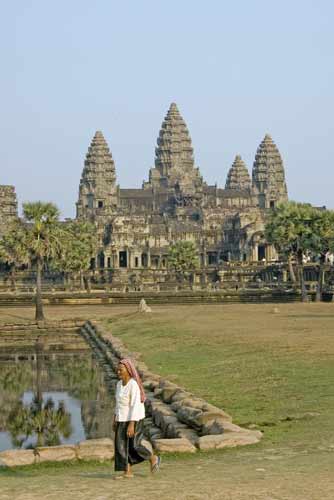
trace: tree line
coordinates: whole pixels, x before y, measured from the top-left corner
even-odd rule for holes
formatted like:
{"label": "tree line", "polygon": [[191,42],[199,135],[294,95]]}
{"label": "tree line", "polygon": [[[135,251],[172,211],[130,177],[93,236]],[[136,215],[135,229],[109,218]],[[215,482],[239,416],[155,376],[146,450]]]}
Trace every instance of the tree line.
{"label": "tree line", "polygon": [[[9,267],[12,282],[15,283],[15,275],[18,269],[27,266],[36,271],[36,307],[35,318],[38,322],[44,319],[42,296],[42,275],[46,267],[62,273],[68,284],[74,278],[80,279],[81,288],[89,288],[89,274],[91,259],[95,257],[98,249],[98,239],[95,225],[84,221],[61,222],[59,209],[52,203],[35,202],[23,204],[23,216],[10,225],[0,239],[0,261],[5,262]],[[319,301],[321,297],[324,274],[324,257],[327,252],[334,252],[334,212],[330,210],[318,209],[308,204],[292,202],[284,202],[270,210],[265,227],[265,238],[269,244],[273,244],[282,259],[287,261],[292,282],[299,283],[303,300],[308,299],[304,279],[304,257],[308,254],[319,257],[318,283],[316,295]],[[168,265],[181,280],[188,279],[199,263],[199,255],[195,244],[190,241],[179,241],[169,246]]]}
{"label": "tree line", "polygon": [[[325,254],[334,252],[334,211],[314,207],[308,204],[291,201],[278,204],[276,208],[271,211],[268,217],[265,228],[265,238],[269,244],[273,244],[283,260],[287,261],[292,282],[296,283],[299,282],[303,301],[307,301],[307,293],[304,278],[304,269],[305,259],[308,255],[311,259],[316,259],[318,267],[318,281],[316,293],[316,301],[321,299],[324,277]],[[293,263],[296,264],[297,273],[295,274]]]}
{"label": "tree line", "polygon": [[91,259],[96,253],[97,237],[95,225],[82,221],[60,222],[60,213],[58,207],[52,203],[34,202],[23,204],[23,217],[15,221],[9,226],[0,240],[0,260],[9,266],[12,281],[15,285],[15,275],[18,269],[27,266],[36,271],[36,306],[35,317],[36,321],[44,320],[42,297],[42,275],[46,267],[63,273],[65,279],[70,280],[75,276],[79,276],[82,285],[90,267]]}

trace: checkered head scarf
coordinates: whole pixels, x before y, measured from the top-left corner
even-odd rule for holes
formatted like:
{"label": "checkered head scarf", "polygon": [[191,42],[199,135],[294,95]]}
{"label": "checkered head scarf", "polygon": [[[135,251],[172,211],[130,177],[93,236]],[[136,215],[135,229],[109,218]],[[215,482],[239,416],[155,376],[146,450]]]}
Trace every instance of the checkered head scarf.
{"label": "checkered head scarf", "polygon": [[132,360],[128,358],[123,358],[125,359],[120,360],[120,364],[124,365],[126,368],[131,378],[133,378],[137,383],[139,387],[140,391],[141,398],[141,402],[144,403],[146,399],[146,397],[142,381],[138,373]]}

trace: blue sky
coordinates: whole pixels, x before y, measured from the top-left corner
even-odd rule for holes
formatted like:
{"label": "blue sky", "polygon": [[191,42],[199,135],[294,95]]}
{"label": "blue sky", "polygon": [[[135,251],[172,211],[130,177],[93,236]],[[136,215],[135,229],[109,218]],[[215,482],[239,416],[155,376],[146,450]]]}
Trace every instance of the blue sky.
{"label": "blue sky", "polygon": [[56,0],[1,0],[0,38],[1,74],[0,84],[1,106],[0,133],[0,184],[15,184],[19,201],[50,200],[58,204],[64,216],[74,216],[80,177],[87,148],[96,130],[102,130],[113,154],[121,187],[140,187],[154,161],[155,144],[161,123],[171,102],[175,100],[188,126],[193,142],[196,162],[206,182],[224,186],[227,172],[236,154],[241,154],[250,171],[257,147],[266,133],[270,133],[278,146],[284,161],[290,198],[334,208],[334,96],[334,32],[333,28],[334,2],[327,0],[233,0],[177,0],[162,1],[158,0]]}

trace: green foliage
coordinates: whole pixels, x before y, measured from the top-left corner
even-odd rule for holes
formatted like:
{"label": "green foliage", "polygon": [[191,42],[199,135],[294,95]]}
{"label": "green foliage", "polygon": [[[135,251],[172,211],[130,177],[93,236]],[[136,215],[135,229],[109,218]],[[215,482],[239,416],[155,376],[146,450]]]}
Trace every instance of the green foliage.
{"label": "green foliage", "polygon": [[9,226],[7,230],[0,240],[0,261],[16,268],[25,265],[29,262],[29,256],[26,248],[25,241],[25,237],[26,233],[22,224],[16,222]]}
{"label": "green foliage", "polygon": [[53,203],[44,203],[40,202],[26,203],[23,204],[23,217],[24,215],[23,225],[25,237],[23,241],[24,246],[29,256],[29,260],[33,266],[38,261],[46,262],[60,256],[62,252],[64,243],[64,232],[59,222],[59,210]]}
{"label": "green foliage", "polygon": [[199,261],[197,249],[194,243],[190,241],[178,241],[170,246],[168,257],[168,263],[170,268],[175,270],[177,274],[184,276],[189,272],[194,270],[198,267]]}
{"label": "green foliage", "polygon": [[265,236],[268,242],[274,245],[280,253],[286,256],[291,255],[295,256],[301,262],[303,253],[308,252],[315,254],[322,253],[334,248],[334,212],[330,211],[317,209],[308,204],[298,203],[292,201],[279,204],[271,213],[266,224],[265,231]]}
{"label": "green foliage", "polygon": [[96,254],[97,248],[97,241],[96,228],[93,224],[82,221],[74,221],[64,226],[64,233],[63,250],[59,259],[55,261],[53,267],[65,273],[71,274],[80,273],[89,270],[91,258]]}

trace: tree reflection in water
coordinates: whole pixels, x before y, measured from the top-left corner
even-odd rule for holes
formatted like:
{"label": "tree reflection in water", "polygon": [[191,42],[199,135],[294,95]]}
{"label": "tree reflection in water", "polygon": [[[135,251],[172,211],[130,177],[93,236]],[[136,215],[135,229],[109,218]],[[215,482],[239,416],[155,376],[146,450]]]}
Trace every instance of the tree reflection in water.
{"label": "tree reflection in water", "polygon": [[34,441],[30,442],[28,447],[45,446],[53,446],[61,444],[61,437],[66,438],[70,437],[72,432],[71,423],[71,415],[67,412],[63,402],[59,402],[57,408],[52,398],[48,398],[45,403],[35,395],[34,399],[29,405],[25,405],[20,401],[8,416],[7,428],[11,436],[13,445],[17,447],[24,447],[25,442],[30,438],[34,438]]}
{"label": "tree reflection in water", "polygon": [[32,447],[39,446],[53,446],[61,444],[61,437],[68,438],[72,434],[71,421],[71,415],[66,411],[64,402],[59,402],[56,409],[54,401],[49,397],[44,403],[42,395],[42,381],[41,377],[44,363],[44,344],[42,340],[38,338],[35,345],[36,359],[36,369],[37,373],[36,380],[36,392],[32,402],[28,405],[24,405],[23,401],[18,402],[9,415],[7,426],[9,432],[14,446],[22,447],[27,440],[32,437],[35,442],[30,442],[28,446]]}
{"label": "tree reflection in water", "polygon": [[[16,363],[8,366],[8,359],[0,360],[0,432],[8,432],[13,448],[57,445],[62,443],[70,437],[77,439],[78,434],[89,439],[111,436],[112,432],[113,396],[109,394],[104,378],[103,372],[89,350],[81,351],[69,349],[51,349],[47,339],[38,338],[34,345],[15,350]],[[63,393],[67,405],[59,400],[59,393]],[[0,451],[3,442],[0,434]],[[80,414],[75,410],[80,405]],[[72,397],[76,400],[73,407]],[[67,403],[67,395],[71,396]]]}

